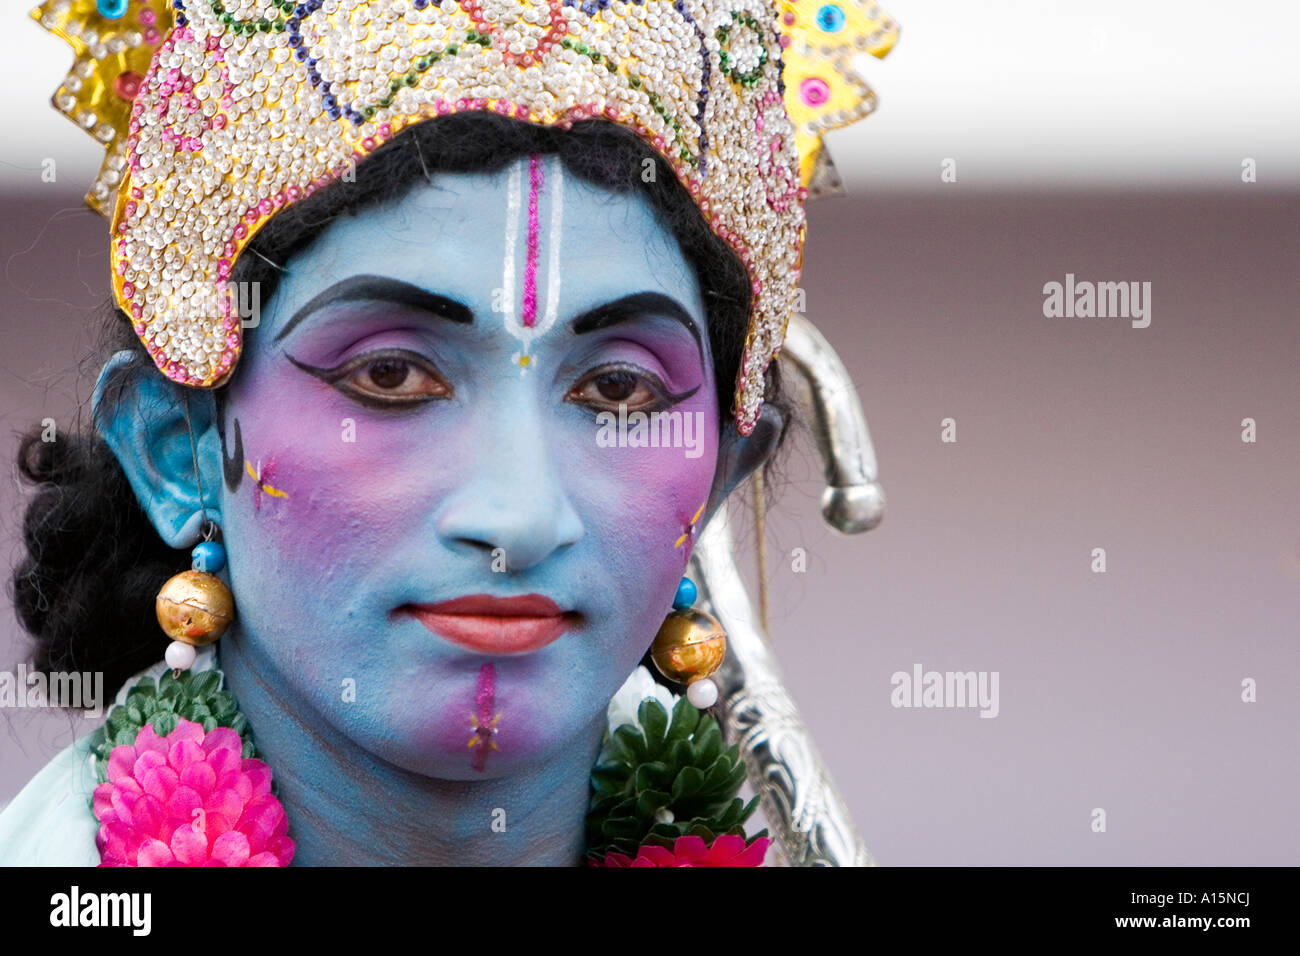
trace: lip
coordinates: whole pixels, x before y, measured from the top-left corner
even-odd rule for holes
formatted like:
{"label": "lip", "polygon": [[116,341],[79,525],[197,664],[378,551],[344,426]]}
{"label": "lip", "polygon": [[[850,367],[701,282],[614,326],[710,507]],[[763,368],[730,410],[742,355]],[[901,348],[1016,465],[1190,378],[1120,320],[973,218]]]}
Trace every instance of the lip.
{"label": "lip", "polygon": [[397,609],[397,613],[411,615],[431,632],[459,646],[482,653],[505,655],[531,653],[555,641],[578,622],[579,614],[565,611],[549,598],[536,594],[504,598],[479,593],[433,604],[406,604]]}

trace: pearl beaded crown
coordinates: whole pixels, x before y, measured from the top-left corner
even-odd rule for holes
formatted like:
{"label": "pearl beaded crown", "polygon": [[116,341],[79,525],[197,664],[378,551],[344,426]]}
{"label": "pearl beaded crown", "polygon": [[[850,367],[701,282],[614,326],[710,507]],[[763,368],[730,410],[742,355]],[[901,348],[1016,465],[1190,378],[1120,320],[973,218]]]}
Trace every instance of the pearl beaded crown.
{"label": "pearl beaded crown", "polygon": [[665,158],[713,228],[741,257],[752,280],[751,317],[735,394],[736,427],[748,435],[760,414],[766,368],[779,349],[796,298],[805,229],[803,200],[830,169],[819,135],[871,112],[875,99],[848,64],[855,49],[883,56],[894,43],[898,27],[872,3],[841,0],[345,0],[47,0],[32,16],[73,45],[78,60],[52,102],[108,147],[104,166],[86,201],[112,219],[111,256],[113,294],[164,375],[187,386],[214,387],[229,379],[240,353],[243,329],[229,279],[235,260],[259,228],[280,210],[343,176],[402,129],[426,119],[467,110],[490,110],[537,124],[567,127],[579,119],[604,118],[631,128]]}

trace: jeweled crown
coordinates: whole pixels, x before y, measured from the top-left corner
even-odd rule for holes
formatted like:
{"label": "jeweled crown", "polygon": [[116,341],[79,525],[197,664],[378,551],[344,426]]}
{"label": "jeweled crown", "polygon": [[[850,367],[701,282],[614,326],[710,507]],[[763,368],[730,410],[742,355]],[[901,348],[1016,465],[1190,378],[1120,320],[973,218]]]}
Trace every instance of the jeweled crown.
{"label": "jeweled crown", "polygon": [[805,229],[803,200],[834,178],[820,135],[872,112],[875,99],[848,61],[858,49],[881,57],[892,47],[898,28],[877,6],[855,0],[826,3],[776,0],[60,0],[47,0],[32,16],[74,46],[78,60],[52,102],[105,145],[108,154],[86,202],[112,219],[111,258],[114,296],[165,376],[192,387],[214,387],[229,379],[239,356],[243,333],[228,282],[235,260],[259,228],[280,210],[333,182],[408,125],[462,110],[490,110],[538,124],[561,126],[596,116],[628,126],[665,158],[711,225],[744,261],[752,282],[751,317],[735,394],[736,428],[747,435],[759,416],[766,368],[778,350],[795,303]]}

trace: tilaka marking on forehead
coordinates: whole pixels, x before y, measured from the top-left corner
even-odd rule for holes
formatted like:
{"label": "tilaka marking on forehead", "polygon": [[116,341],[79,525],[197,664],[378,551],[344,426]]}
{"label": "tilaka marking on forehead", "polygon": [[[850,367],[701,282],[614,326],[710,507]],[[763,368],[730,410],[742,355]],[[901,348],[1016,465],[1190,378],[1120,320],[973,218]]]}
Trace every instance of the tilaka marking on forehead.
{"label": "tilaka marking on forehead", "polygon": [[[505,329],[521,341],[523,348],[511,358],[523,369],[530,368],[533,358],[529,348],[533,340],[550,329],[558,316],[561,279],[560,259],[563,217],[563,196],[564,176],[559,161],[551,162],[551,188],[547,189],[546,160],[541,154],[529,154],[529,182],[523,284],[520,300],[516,308],[516,248],[519,243],[523,213],[522,162],[511,167],[507,187],[506,227],[503,257],[502,304]],[[541,198],[544,193],[550,198],[548,213],[545,307],[538,321],[538,271],[541,248]]]}

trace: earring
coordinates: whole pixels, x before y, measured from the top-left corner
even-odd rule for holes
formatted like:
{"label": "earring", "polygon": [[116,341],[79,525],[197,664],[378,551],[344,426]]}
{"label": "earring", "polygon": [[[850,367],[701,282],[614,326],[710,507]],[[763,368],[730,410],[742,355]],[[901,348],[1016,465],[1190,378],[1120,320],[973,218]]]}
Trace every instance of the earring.
{"label": "earring", "polygon": [[157,618],[162,629],[172,640],[165,654],[166,663],[176,671],[189,669],[196,660],[196,648],[215,642],[227,629],[234,617],[234,604],[231,592],[216,574],[226,565],[226,552],[223,545],[210,539],[216,526],[209,522],[205,538],[192,550],[192,570],[181,572],[167,581],[157,595],[155,606]]}
{"label": "earring", "polygon": [[716,683],[710,678],[721,666],[726,654],[726,636],[720,622],[710,614],[691,607],[697,597],[697,588],[689,578],[682,578],[673,603],[673,610],[666,617],[656,636],[651,648],[651,658],[659,672],[670,680],[687,685],[687,699],[697,708],[704,709],[716,703],[719,693]]}

